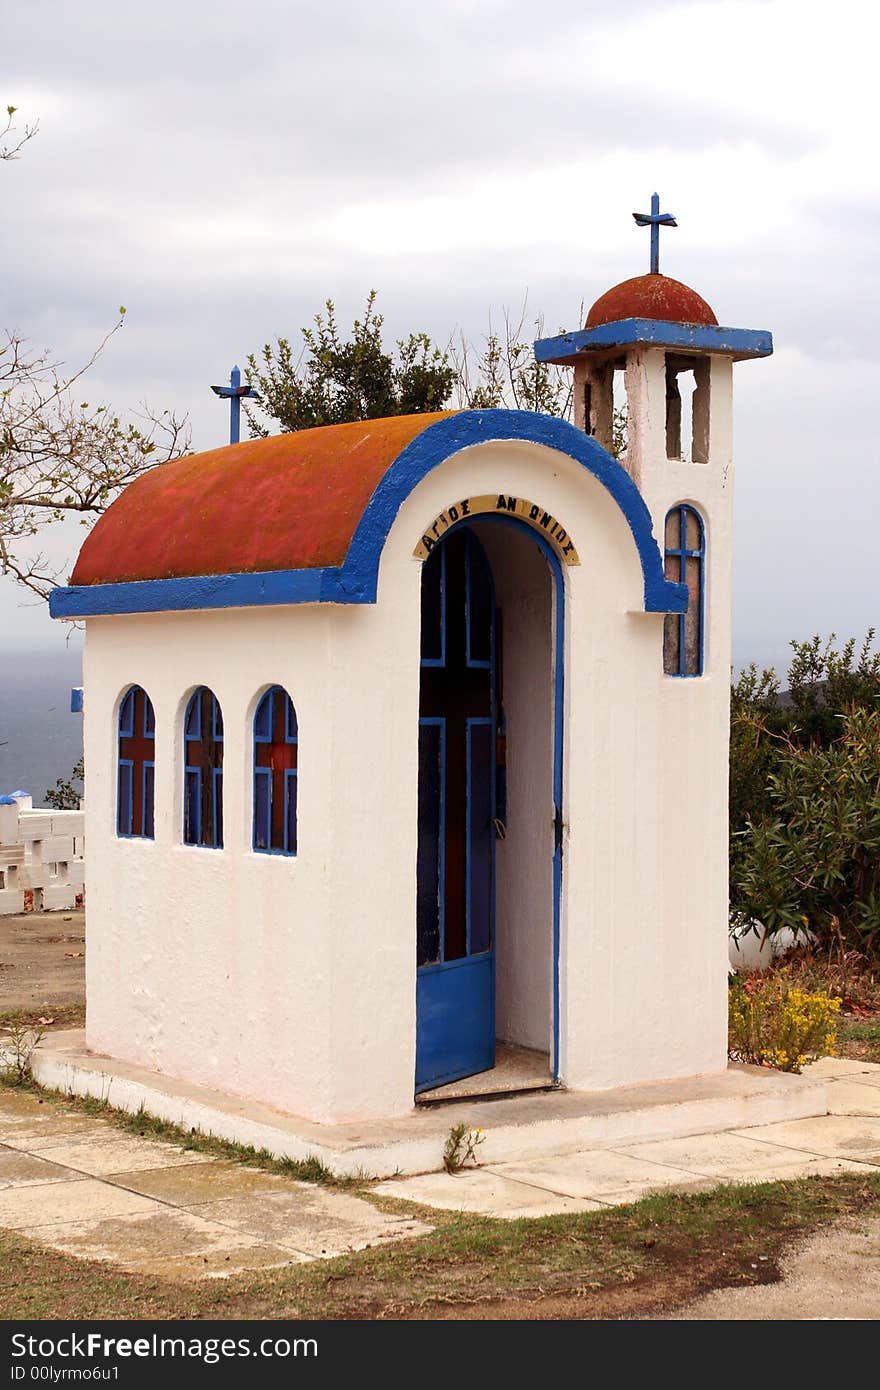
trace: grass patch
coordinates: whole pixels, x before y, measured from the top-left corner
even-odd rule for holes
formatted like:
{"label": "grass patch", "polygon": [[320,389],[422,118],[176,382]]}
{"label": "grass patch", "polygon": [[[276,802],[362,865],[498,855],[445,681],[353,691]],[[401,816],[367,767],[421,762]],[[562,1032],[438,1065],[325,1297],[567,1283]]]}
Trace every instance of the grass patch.
{"label": "grass patch", "polygon": [[841,1036],[851,1041],[860,1041],[880,1043],[880,1019],[865,1021],[845,1019],[841,1021],[839,1030]]}
{"label": "grass patch", "polygon": [[838,1027],[838,1042],[835,1055],[846,1058],[880,1064],[880,1018],[864,1019],[840,1016]]}
{"label": "grass patch", "polygon": [[781,1255],[792,1241],[843,1217],[867,1217],[880,1211],[880,1175],[851,1174],[761,1185],[729,1186],[705,1193],[656,1195],[627,1207],[598,1212],[508,1222],[461,1214],[431,1212],[438,1229],[425,1237],[311,1264],[186,1285],[112,1271],[105,1265],[74,1260],[10,1233],[0,1231],[0,1304],[5,1318],[315,1318],[319,1319],[477,1317],[630,1317],[675,1306],[712,1288],[775,1282]]}
{"label": "grass patch", "polygon": [[7,1075],[0,1075],[0,1085],[27,1091],[65,1112],[91,1115],[107,1121],[119,1129],[141,1137],[160,1140],[225,1161],[254,1167],[295,1180],[349,1189],[367,1181],[370,1176],[365,1174],[358,1178],[338,1177],[329,1170],[317,1156],[309,1156],[302,1160],[273,1156],[268,1151],[222,1139],[194,1129],[189,1130],[151,1115],[142,1107],[134,1113],[111,1106],[104,1100],[70,1094],[62,1097],[57,1092],[43,1087],[31,1078],[22,1084]]}

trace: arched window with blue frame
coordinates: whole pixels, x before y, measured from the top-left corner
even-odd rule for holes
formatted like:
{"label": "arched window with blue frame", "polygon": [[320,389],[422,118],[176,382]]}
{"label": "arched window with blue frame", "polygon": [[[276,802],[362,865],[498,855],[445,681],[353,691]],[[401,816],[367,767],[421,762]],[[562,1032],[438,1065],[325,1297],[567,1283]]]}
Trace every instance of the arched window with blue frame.
{"label": "arched window with blue frame", "polygon": [[139,686],[131,686],[120,703],[118,726],[117,833],[120,837],[154,839],[155,718],[152,704],[146,692]]}
{"label": "arched window with blue frame", "polygon": [[188,702],[184,719],[184,844],[220,849],[223,845],[223,721],[221,707],[212,691],[206,687],[198,687]]}
{"label": "arched window with blue frame", "polygon": [[667,675],[683,677],[702,676],[704,664],[705,584],[705,532],[702,518],[692,506],[678,503],[667,514],[665,526],[665,573],[667,579],[686,584],[689,596],[687,612],[681,614],[667,613],[664,628],[664,670]]}
{"label": "arched window with blue frame", "polygon": [[297,852],[298,727],[295,709],[289,696],[282,686],[272,686],[262,697],[254,715],[254,782],[253,849],[259,852],[294,856]]}

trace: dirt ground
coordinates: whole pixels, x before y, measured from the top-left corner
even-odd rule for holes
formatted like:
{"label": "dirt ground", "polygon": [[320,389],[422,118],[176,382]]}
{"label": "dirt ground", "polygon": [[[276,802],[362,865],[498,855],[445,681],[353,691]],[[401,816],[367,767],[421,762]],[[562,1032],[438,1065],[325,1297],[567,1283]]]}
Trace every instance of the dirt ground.
{"label": "dirt ground", "polygon": [[84,910],[45,912],[0,916],[0,1017],[13,1012],[47,1017],[57,1012],[66,1027],[76,1022],[77,1010],[84,1016],[85,984],[85,939]]}
{"label": "dirt ground", "polygon": [[770,1286],[718,1289],[664,1317],[673,1320],[876,1320],[880,1315],[880,1218],[859,1222],[847,1221],[835,1228],[819,1232],[787,1254],[782,1263],[780,1281]]}

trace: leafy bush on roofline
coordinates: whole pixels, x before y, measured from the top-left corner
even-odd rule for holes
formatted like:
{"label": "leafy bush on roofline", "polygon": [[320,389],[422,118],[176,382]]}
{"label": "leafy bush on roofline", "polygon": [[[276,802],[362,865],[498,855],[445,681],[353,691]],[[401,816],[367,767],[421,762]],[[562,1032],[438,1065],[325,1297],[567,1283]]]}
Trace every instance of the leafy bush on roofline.
{"label": "leafy bush on roofline", "polygon": [[[490,313],[488,331],[476,346],[459,333],[452,336],[445,347],[436,346],[425,331],[386,344],[383,335],[383,316],[376,309],[377,292],[370,290],[363,314],[346,334],[338,324],[334,302],[329,298],[310,326],[301,329],[299,345],[282,335],[246,359],[246,377],[262,398],[258,406],[245,405],[252,435],[261,436],[359,420],[436,411],[446,408],[514,408],[570,418],[572,407],[572,376],[569,369],[534,360],[533,339],[544,336],[543,316],[530,314],[526,296],[518,313],[502,309],[500,326],[495,329]],[[619,451],[625,431],[622,412],[616,412],[615,452]],[[584,322],[582,305],[576,321]]]}

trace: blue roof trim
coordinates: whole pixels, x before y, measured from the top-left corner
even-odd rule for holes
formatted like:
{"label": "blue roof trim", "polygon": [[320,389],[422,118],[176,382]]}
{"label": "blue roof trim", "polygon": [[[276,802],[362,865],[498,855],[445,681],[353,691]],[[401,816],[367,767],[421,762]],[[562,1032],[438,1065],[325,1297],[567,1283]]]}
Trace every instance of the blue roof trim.
{"label": "blue roof trim", "polygon": [[320,602],[369,603],[376,602],[379,564],[387,536],[403,502],[428,473],[448,458],[470,446],[504,440],[536,443],[570,456],[605,486],[626,518],[640,558],[644,584],[644,610],[651,612],[684,612],[687,606],[687,586],[666,580],[648,509],[626,470],[593,439],[561,419],[532,412],[496,409],[459,412],[426,428],[394,460],[376,488],[355,531],[342,567],[172,579],[56,588],[50,596],[50,615],[59,618],[81,618],[95,615]]}
{"label": "blue roof trim", "polygon": [[737,329],[719,326],[693,325],[641,318],[630,318],[615,322],[539,340],[534,343],[535,359],[540,362],[560,362],[590,351],[644,344],[673,348],[683,351],[704,351],[727,354],[741,359],[769,356],[773,351],[772,333],[764,330]]}
{"label": "blue roof trim", "polygon": [[180,610],[259,606],[323,601],[328,578],[334,581],[341,571],[333,568],[201,576],[107,584],[58,587],[51,592],[49,603],[52,618],[78,618],[98,615],[140,613]]}

